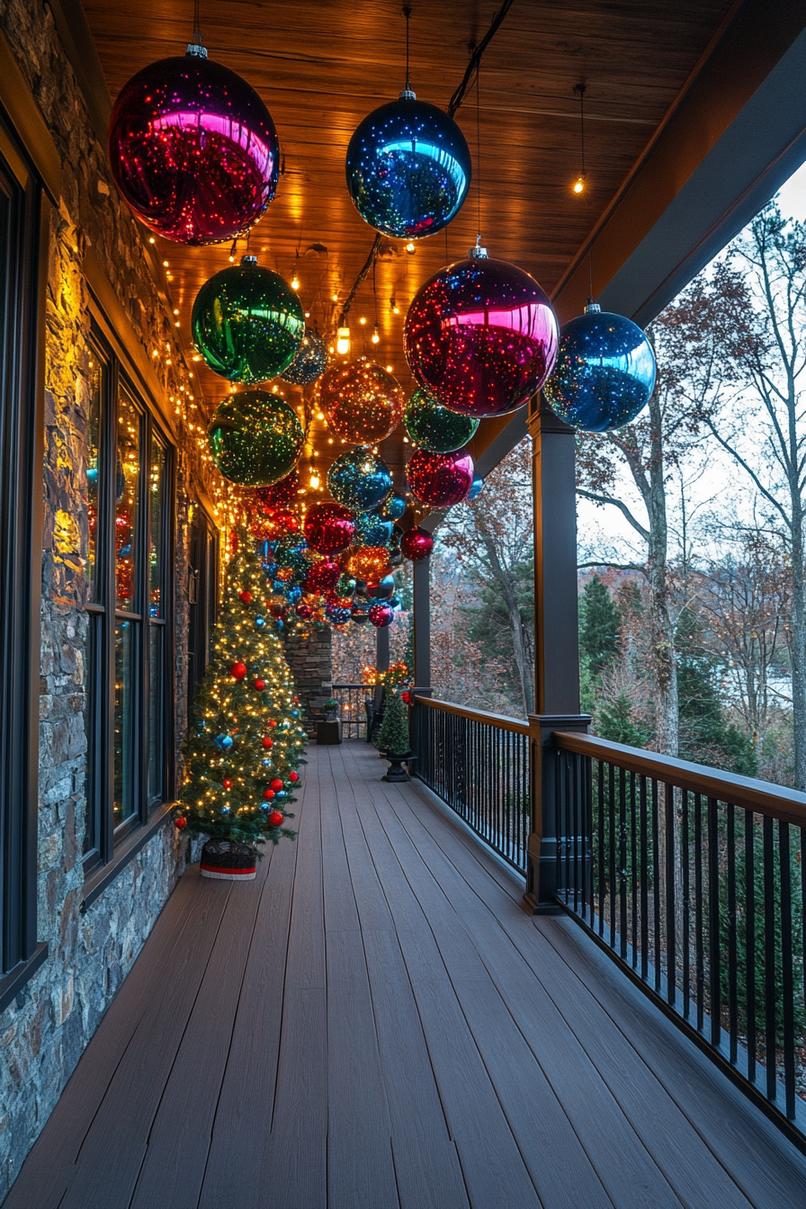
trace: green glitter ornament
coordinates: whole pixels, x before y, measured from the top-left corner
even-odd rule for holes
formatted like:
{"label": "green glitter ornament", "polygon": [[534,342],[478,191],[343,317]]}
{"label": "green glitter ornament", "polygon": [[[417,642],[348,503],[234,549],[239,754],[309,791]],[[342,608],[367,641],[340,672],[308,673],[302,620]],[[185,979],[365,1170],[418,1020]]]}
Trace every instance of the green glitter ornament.
{"label": "green glitter ornament", "polygon": [[304,434],[296,414],[281,396],[258,390],[250,390],[228,397],[217,408],[208,428],[209,444],[214,463],[224,477],[240,486],[257,487],[274,484],[293,469],[303,448]]}
{"label": "green glitter ornament", "polygon": [[479,427],[479,420],[469,415],[456,413],[440,405],[425,391],[418,388],[413,393],[406,407],[404,422],[409,437],[415,445],[430,452],[441,453],[455,452],[470,441]]}
{"label": "green glitter ornament", "polygon": [[193,306],[191,323],[194,343],[207,365],[215,372],[231,381],[249,384],[264,381],[283,373],[293,362],[299,351],[305,332],[304,316],[300,300],[281,276],[258,265],[255,256],[244,256],[240,265],[227,268],[215,274],[199,290]]}

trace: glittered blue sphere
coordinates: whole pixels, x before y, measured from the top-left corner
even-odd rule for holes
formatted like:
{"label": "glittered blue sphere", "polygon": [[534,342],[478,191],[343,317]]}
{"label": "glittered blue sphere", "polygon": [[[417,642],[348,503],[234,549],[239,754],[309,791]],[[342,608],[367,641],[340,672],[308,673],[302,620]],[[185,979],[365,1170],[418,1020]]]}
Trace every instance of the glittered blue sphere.
{"label": "glittered blue sphere", "polygon": [[378,583],[368,588],[368,595],[374,599],[389,600],[394,596],[395,590],[395,580],[393,575],[387,575],[381,579]]}
{"label": "glittered blue sphere", "polygon": [[455,121],[441,109],[405,93],[400,98],[373,111],[359,124],[350,141],[345,162],[348,191],[361,217],[373,228],[393,238],[414,239],[432,234],[450,222],[465,200],[471,179],[471,157],[465,138]]}
{"label": "glittered blue sphere", "polygon": [[328,355],[327,344],[323,337],[315,331],[307,330],[303,338],[299,350],[291,363],[281,376],[287,382],[298,385],[310,384],[318,379],[327,367],[328,363]]}
{"label": "glittered blue sphere", "polygon": [[258,630],[262,630],[266,624],[266,619],[262,616],[258,615],[255,619],[255,625]]}
{"label": "glittered blue sphere", "polygon": [[357,512],[365,512],[377,507],[390,493],[392,486],[391,474],[383,460],[369,450],[361,447],[347,450],[335,460],[328,471],[327,482],[330,493],[337,502]]}
{"label": "glittered blue sphere", "polygon": [[388,546],[392,539],[393,529],[393,521],[385,520],[376,514],[368,513],[362,513],[356,517],[354,544],[366,546]]}
{"label": "glittered blue sphere", "polygon": [[325,613],[326,619],[334,625],[343,625],[350,621],[352,613],[352,608],[335,604],[328,604],[325,609]]}
{"label": "glittered blue sphere", "polygon": [[484,486],[484,481],[483,477],[479,475],[475,475],[466,499],[468,503],[478,498],[482,491]]}
{"label": "glittered blue sphere", "polygon": [[226,751],[230,750],[232,748],[234,741],[231,735],[222,733],[215,737],[215,741],[221,750]]}
{"label": "glittered blue sphere", "polygon": [[633,420],[647,404],[654,388],[656,373],[656,363],[651,345],[644,331],[628,317],[603,311],[595,304],[588,304],[583,315],[570,321],[561,331],[558,357],[553,374],[544,388],[544,397],[556,415],[570,425],[583,431],[604,432],[619,428]]}
{"label": "glittered blue sphere", "polygon": [[406,502],[404,498],[396,494],[392,494],[377,511],[383,520],[397,521],[403,516],[406,510]]}

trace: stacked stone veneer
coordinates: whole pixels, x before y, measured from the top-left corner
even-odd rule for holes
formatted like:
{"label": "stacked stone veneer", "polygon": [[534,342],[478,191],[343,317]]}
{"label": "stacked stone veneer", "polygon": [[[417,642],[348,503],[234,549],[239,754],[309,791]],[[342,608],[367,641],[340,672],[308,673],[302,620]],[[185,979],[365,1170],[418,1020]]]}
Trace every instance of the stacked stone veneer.
{"label": "stacked stone veneer", "polygon": [[[83,915],[82,849],[86,766],[85,699],[86,637],[84,558],[87,550],[87,507],[86,490],[89,309],[82,265],[88,246],[94,249],[145,350],[170,348],[173,368],[163,362],[156,368],[167,398],[177,393],[180,356],[168,307],[155,286],[142,231],[119,202],[70,64],[63,52],[48,6],[40,0],[0,0],[0,24],[62,157],[62,192],[50,226],[46,312],[45,422],[39,806],[38,937],[48,945],[47,960],[0,1016],[0,1201],[121,982],[133,964],[182,867],[182,849],[172,827],[161,827]],[[176,730],[181,738],[186,711],[187,633],[188,486],[197,472],[190,444],[181,440],[178,452],[178,528],[176,548]]]}
{"label": "stacked stone veneer", "polygon": [[329,627],[310,631],[306,637],[290,636],[286,642],[286,654],[304,710],[304,723],[310,736],[315,732],[317,720],[323,717],[324,704],[332,695],[331,632]]}

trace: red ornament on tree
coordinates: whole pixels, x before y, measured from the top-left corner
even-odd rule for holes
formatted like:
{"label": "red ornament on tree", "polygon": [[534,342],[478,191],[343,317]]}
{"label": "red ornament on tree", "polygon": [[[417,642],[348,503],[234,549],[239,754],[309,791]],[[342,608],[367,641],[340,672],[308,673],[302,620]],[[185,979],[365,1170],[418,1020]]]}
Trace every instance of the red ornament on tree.
{"label": "red ornament on tree", "polygon": [[268,815],[268,821],[271,826],[276,827],[281,825],[284,820],[284,816],[282,812],[274,808]]}
{"label": "red ornament on tree", "polygon": [[314,615],[314,607],[309,601],[301,600],[296,604],[295,609],[296,614],[302,621],[310,620]]}
{"label": "red ornament on tree", "polygon": [[230,777],[226,777],[222,779],[222,785],[224,789],[228,790],[232,788],[233,783]]}
{"label": "red ornament on tree", "polygon": [[266,788],[263,792],[263,798],[266,800],[272,800],[275,796],[275,791],[270,788]]}
{"label": "red ornament on tree", "polygon": [[295,783],[299,781],[299,774],[295,771],[291,771],[289,774],[289,781]]}
{"label": "red ornament on tree", "polygon": [[252,603],[253,597],[251,592],[247,590],[242,590],[244,591],[239,592],[239,599],[243,604],[248,605]]}
{"label": "red ornament on tree", "polygon": [[179,815],[174,819],[174,823],[175,827],[179,830],[183,830],[187,825],[187,820],[185,816]]}
{"label": "red ornament on tree", "polygon": [[281,791],[283,788],[283,783],[282,779],[278,778],[274,778],[270,784],[271,789],[277,792]]}
{"label": "red ornament on tree", "polygon": [[261,741],[264,749],[270,749],[273,745],[273,739],[268,736],[264,736]]}
{"label": "red ornament on tree", "polygon": [[405,532],[400,542],[400,549],[404,556],[412,561],[418,561],[427,557],[432,553],[434,542],[431,533],[421,527],[416,527]]}
{"label": "red ornament on tree", "polygon": [[237,661],[230,666],[230,673],[235,680],[240,681],[244,679],[247,674],[247,665],[241,661]]}
{"label": "red ornament on tree", "polygon": [[474,469],[472,458],[467,454],[460,451],[448,454],[429,453],[423,450],[416,450],[407,466],[407,479],[410,490],[418,501],[431,507],[446,508],[462,502],[467,496],[473,483]]}
{"label": "red ornament on tree", "polygon": [[309,510],[305,520],[304,533],[310,547],[322,555],[334,554],[346,549],[352,541],[355,531],[355,523],[353,515],[347,508],[335,503],[314,504]]}
{"label": "red ornament on tree", "polygon": [[264,679],[257,677],[253,682],[253,686],[256,691],[263,691],[266,687],[266,682]]}
{"label": "red ornament on tree", "polygon": [[412,705],[412,693],[408,690],[404,690],[400,695],[403,702],[407,705]]}
{"label": "red ornament on tree", "polygon": [[174,242],[195,245],[231,240],[255,223],[273,198],[278,178],[280,155],[275,125],[259,96],[244,80],[227,68],[208,59],[204,47],[193,45],[185,56],[160,60],[139,71],[122,89],[114,105],[109,130],[109,163],[118,189],[138,218],[151,230]]}
{"label": "red ornament on tree", "polygon": [[275,719],[271,719],[268,723],[269,727],[273,729],[277,727],[277,722]]}

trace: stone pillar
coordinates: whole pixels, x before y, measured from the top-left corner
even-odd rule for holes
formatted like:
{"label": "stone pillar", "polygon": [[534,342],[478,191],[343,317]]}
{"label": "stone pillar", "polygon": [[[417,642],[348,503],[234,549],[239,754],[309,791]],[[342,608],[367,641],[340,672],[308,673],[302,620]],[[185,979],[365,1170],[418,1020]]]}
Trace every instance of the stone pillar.
{"label": "stone pillar", "polygon": [[286,654],[302,704],[304,724],[310,736],[315,733],[316,722],[324,716],[324,704],[332,695],[331,631],[329,627],[311,630],[307,637],[290,636],[285,641]]}

